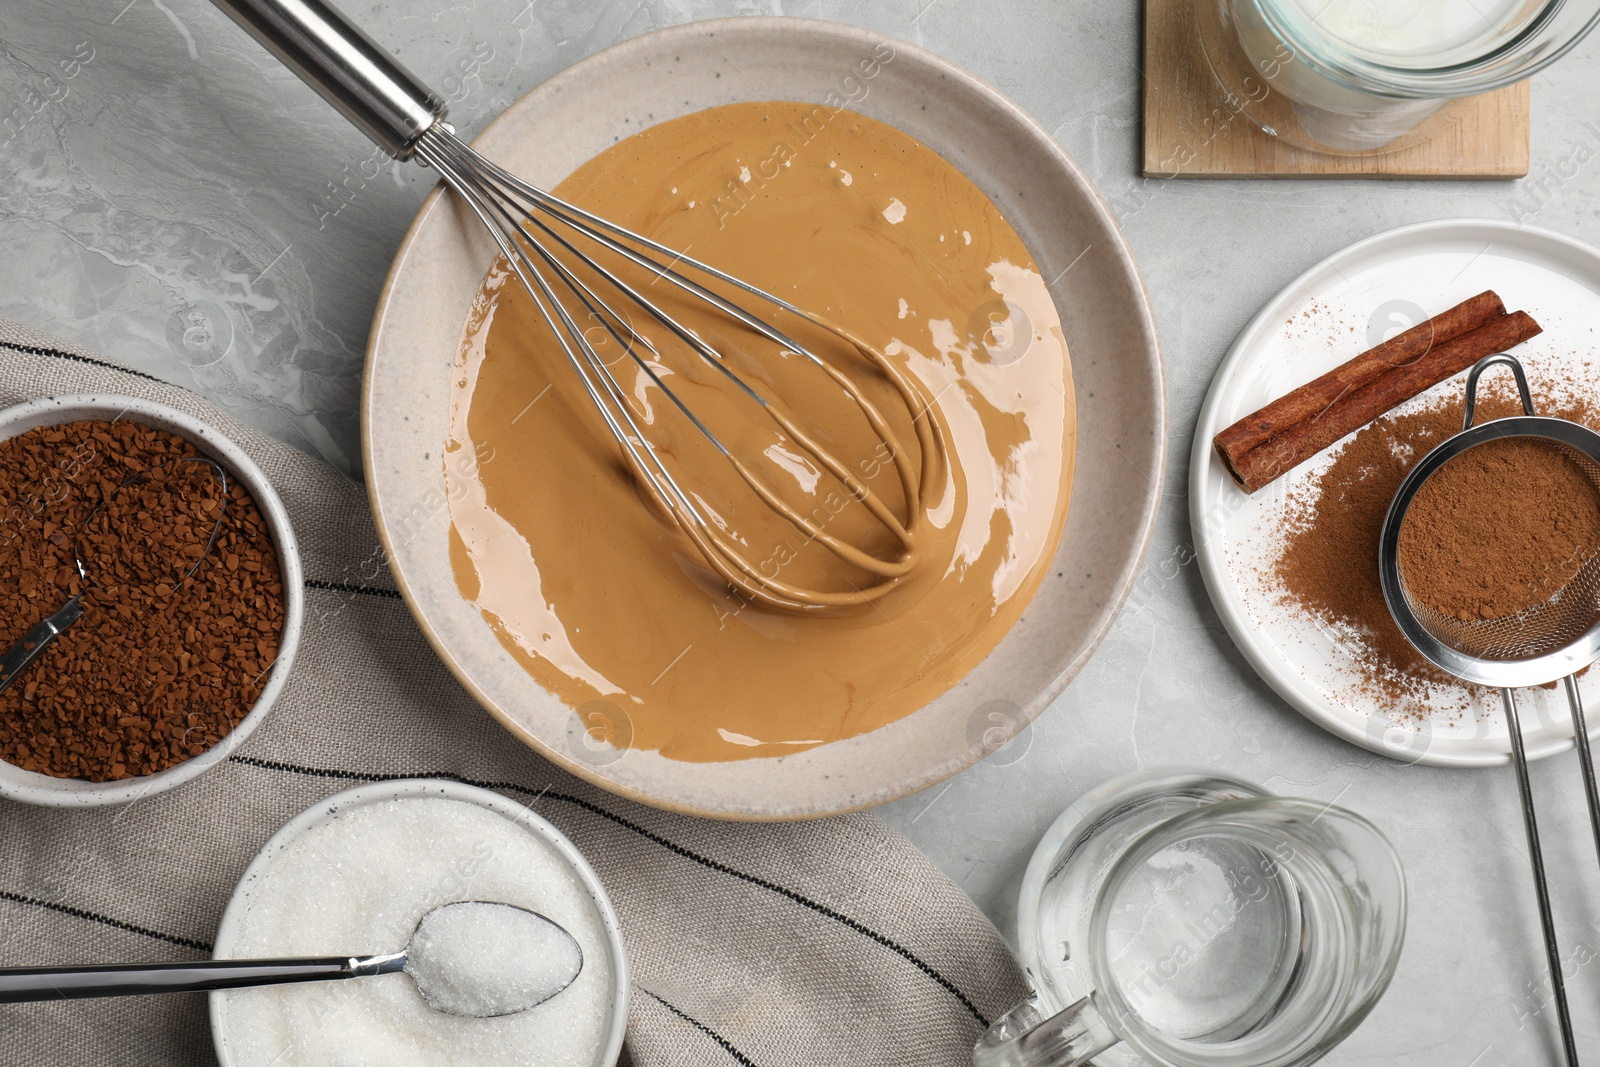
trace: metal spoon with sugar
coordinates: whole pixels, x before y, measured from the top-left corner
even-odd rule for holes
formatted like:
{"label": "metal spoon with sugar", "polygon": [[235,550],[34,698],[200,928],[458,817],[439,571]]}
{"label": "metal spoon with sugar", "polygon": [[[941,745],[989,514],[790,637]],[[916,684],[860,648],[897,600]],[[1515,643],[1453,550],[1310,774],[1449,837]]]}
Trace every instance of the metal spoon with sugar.
{"label": "metal spoon with sugar", "polygon": [[367,977],[404,971],[411,976],[425,1002],[441,1013],[472,1018],[493,1018],[529,1010],[559,994],[577,978],[583,967],[583,949],[566,929],[542,914],[509,904],[479,901],[444,904],[425,913],[402,952],[382,955],[258,960],[216,960],[198,964],[170,963],[101,966],[0,969],[0,1003],[190,992]]}

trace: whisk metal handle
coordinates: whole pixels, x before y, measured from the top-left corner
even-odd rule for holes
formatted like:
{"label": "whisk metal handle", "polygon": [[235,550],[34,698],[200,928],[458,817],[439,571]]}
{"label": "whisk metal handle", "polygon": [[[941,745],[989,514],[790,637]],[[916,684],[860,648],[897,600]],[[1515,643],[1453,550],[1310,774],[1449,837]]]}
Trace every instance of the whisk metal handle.
{"label": "whisk metal handle", "polygon": [[444,101],[326,0],[214,0],[215,4],[376,143],[398,159],[408,159],[420,135],[447,113]]}

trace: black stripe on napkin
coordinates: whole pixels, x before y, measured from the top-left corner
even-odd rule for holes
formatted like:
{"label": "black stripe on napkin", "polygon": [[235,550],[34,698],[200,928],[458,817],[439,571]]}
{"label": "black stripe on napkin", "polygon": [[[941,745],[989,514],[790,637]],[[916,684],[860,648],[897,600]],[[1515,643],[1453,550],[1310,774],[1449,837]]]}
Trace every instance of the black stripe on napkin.
{"label": "black stripe on napkin", "polygon": [[110,362],[51,348],[31,346],[10,342],[0,341],[0,346],[21,353],[67,360],[90,365],[129,375],[158,384],[172,385],[155,376]]}
{"label": "black stripe on napkin", "polygon": [[306,579],[304,583],[306,588],[325,591],[338,592],[356,595],[368,595],[394,599],[401,599],[401,594],[396,590],[379,587],[358,585],[314,579]]}
{"label": "black stripe on napkin", "polygon": [[684,858],[710,869],[770,891],[843,925],[899,955],[941,986],[962,1004],[985,1029],[990,1025],[989,1019],[950,980],[907,948],[862,923],[809,898],[792,889],[733,868],[689,849],[579,797],[545,790],[535,790],[513,783],[485,781],[467,778],[448,772],[432,772],[397,774],[357,772],[339,769],[315,768],[236,755],[228,758],[232,762],[263,769],[331,779],[358,781],[393,781],[409,779],[449,780],[482,788],[516,793],[570,804],[606,819]]}
{"label": "black stripe on napkin", "polygon": [[97,913],[74,907],[0,890],[0,900],[49,910],[72,917],[97,923],[110,927],[209,954],[214,949],[209,943],[153,930]]}
{"label": "black stripe on napkin", "polygon": [[755,1063],[739,1051],[731,1042],[703,1023],[684,1012],[658,995],[635,984],[635,989],[649,997],[664,1007],[670,1013],[712,1039],[737,1062],[745,1067],[756,1067]]}

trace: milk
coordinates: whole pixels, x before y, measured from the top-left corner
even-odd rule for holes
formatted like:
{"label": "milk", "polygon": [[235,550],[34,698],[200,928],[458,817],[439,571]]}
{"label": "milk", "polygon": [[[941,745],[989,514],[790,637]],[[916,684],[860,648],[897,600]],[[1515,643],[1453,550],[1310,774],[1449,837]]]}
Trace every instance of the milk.
{"label": "milk", "polygon": [[1525,5],[1521,0],[1292,0],[1326,38],[1346,47],[1408,62],[1403,65],[1428,67],[1448,62],[1462,55],[1477,55],[1501,39]]}
{"label": "milk", "polygon": [[1531,0],[1217,0],[1224,24],[1231,24],[1248,64],[1221,79],[1234,96],[1249,99],[1251,116],[1271,132],[1308,147],[1348,152],[1368,151],[1390,145],[1442,107],[1453,95],[1447,71],[1491,53],[1521,32],[1540,7]]}

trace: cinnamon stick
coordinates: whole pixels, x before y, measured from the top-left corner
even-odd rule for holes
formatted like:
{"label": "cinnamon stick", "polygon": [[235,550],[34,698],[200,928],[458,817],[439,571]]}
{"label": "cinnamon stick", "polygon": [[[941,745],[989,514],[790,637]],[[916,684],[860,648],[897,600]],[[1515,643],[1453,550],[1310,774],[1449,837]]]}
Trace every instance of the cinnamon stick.
{"label": "cinnamon stick", "polygon": [[[1297,421],[1283,423],[1262,417],[1272,404],[1218,435],[1214,442],[1222,462],[1239,486],[1253,493],[1357,429],[1436,384],[1468,368],[1486,356],[1507,350],[1543,331],[1536,321],[1523,311],[1501,315],[1395,363],[1387,363],[1393,352],[1369,360],[1383,345],[1345,364],[1365,363],[1364,383],[1333,397]],[[1231,430],[1234,443],[1258,437],[1256,446],[1243,450],[1225,447],[1223,439]],[[1434,323],[1488,296],[1498,306],[1499,298],[1487,292],[1428,322]],[[1279,412],[1296,413],[1307,410],[1304,397],[1280,408]],[[1270,422],[1277,431],[1262,438],[1262,422]],[[1331,376],[1325,376],[1303,389],[1310,389]],[[1444,325],[1455,325],[1462,320],[1457,316]],[[1376,374],[1369,369],[1380,363]]]}
{"label": "cinnamon stick", "polygon": [[1232,464],[1238,457],[1298,423],[1314,417],[1345,396],[1393,368],[1423,356],[1435,345],[1448,341],[1507,313],[1501,300],[1492,290],[1478,294],[1349,360],[1333,370],[1270,403],[1217,434],[1214,441],[1225,462]]}

